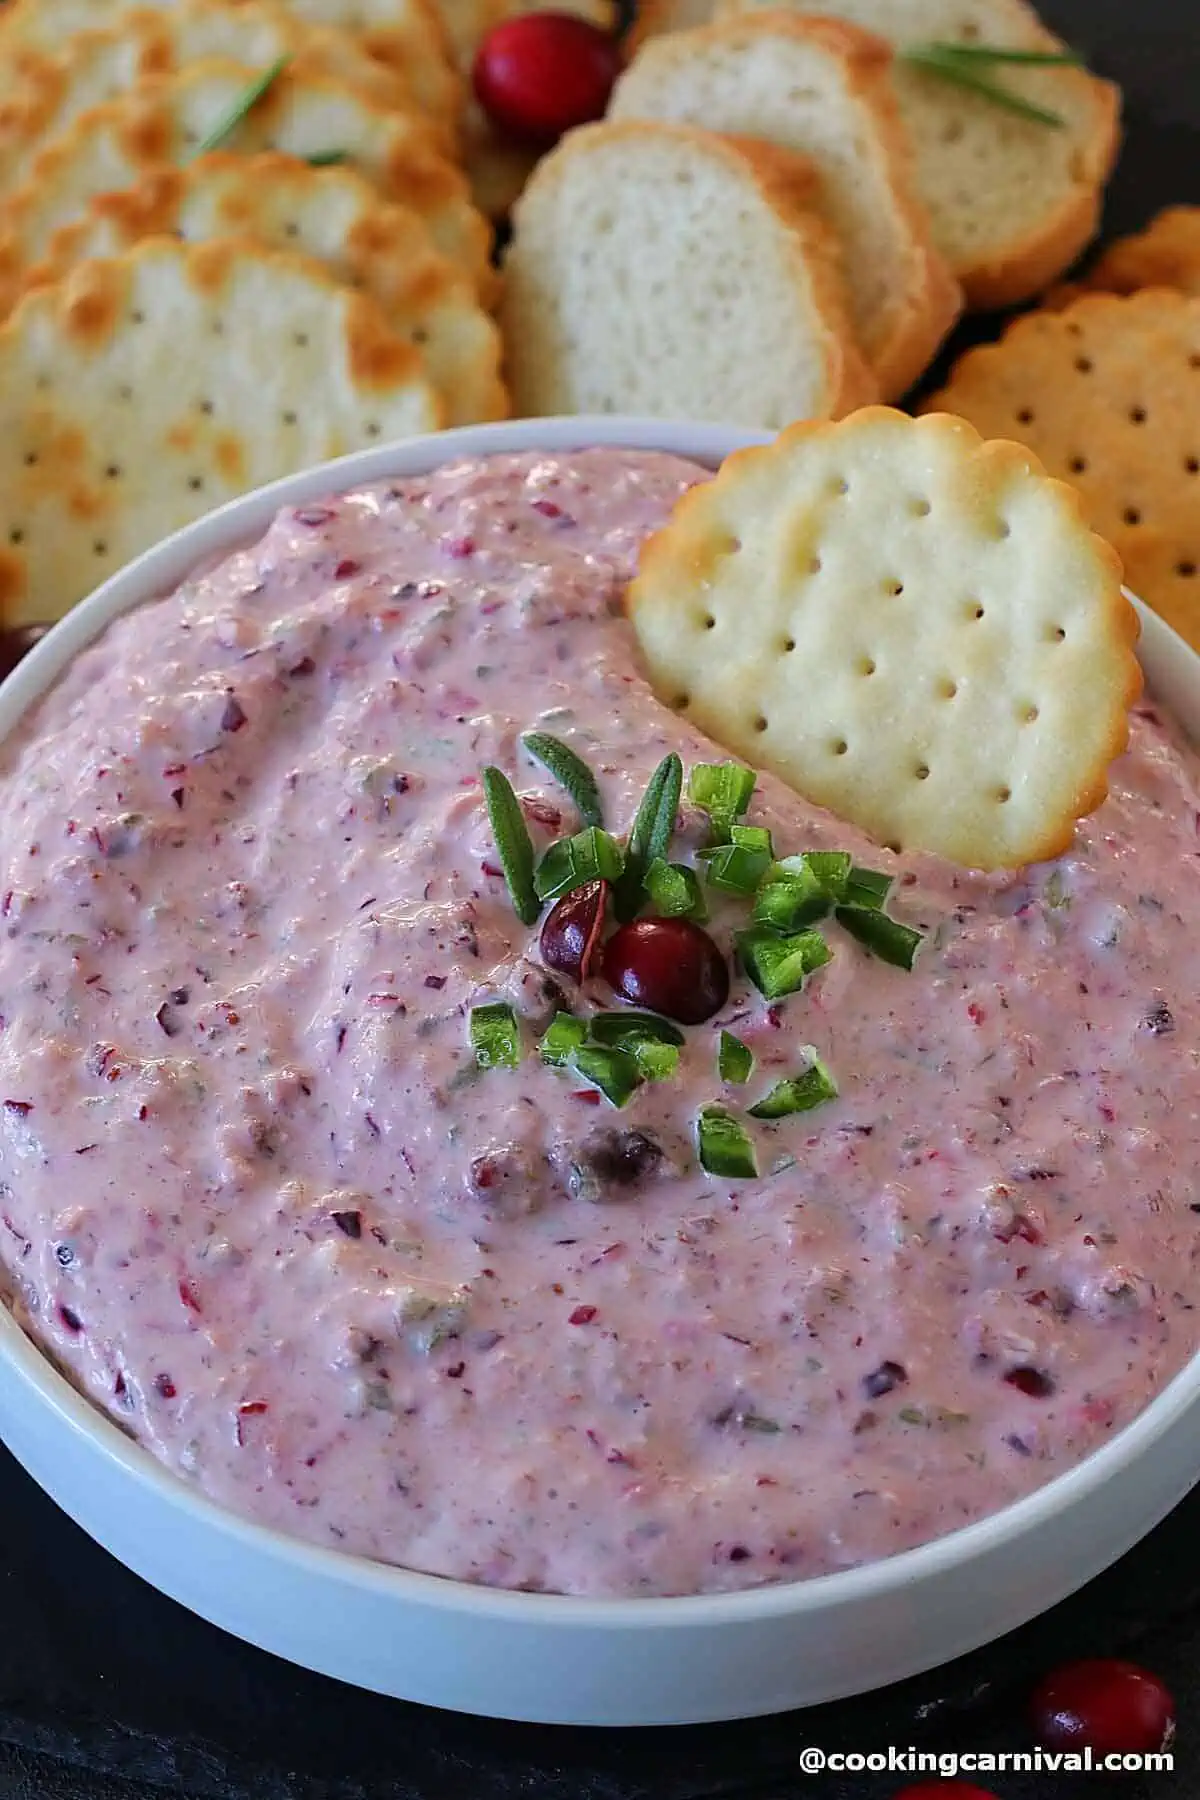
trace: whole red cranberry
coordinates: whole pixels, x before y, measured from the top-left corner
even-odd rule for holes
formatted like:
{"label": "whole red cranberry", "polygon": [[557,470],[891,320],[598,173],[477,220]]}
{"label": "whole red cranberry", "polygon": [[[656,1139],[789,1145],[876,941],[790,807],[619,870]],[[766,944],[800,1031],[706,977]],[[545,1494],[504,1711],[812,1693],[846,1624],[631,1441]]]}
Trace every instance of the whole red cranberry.
{"label": "whole red cranberry", "polygon": [[473,84],[477,100],[492,122],[509,136],[539,148],[549,147],[565,132],[603,116],[621,65],[619,47],[610,35],[575,15],[550,11],[520,15],[503,21],[484,36],[473,66]]}
{"label": "whole red cranberry", "polygon": [[1094,1756],[1118,1753],[1143,1753],[1167,1748],[1175,1732],[1175,1710],[1171,1694],[1157,1677],[1132,1662],[1116,1659],[1087,1659],[1061,1666],[1045,1677],[1031,1696],[1031,1713],[1038,1744],[1053,1750],[1078,1751],[1090,1746]]}
{"label": "whole red cranberry", "polygon": [[615,990],[632,1003],[687,1025],[701,1024],[719,1010],[728,998],[730,983],[729,964],[714,941],[700,926],[687,919],[646,917],[621,926],[604,946],[603,975]]}
{"label": "whole red cranberry", "polygon": [[590,972],[604,924],[609,887],[605,880],[595,880],[573,890],[557,901],[546,918],[540,936],[540,952],[545,964],[581,984]]}

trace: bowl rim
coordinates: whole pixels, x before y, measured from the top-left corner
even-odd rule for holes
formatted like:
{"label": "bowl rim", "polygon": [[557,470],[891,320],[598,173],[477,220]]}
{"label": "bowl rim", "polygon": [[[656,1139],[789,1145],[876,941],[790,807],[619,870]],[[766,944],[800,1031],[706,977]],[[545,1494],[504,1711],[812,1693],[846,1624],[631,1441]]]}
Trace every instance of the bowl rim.
{"label": "bowl rim", "polygon": [[[515,1623],[587,1630],[686,1629],[701,1624],[738,1624],[883,1599],[1005,1548],[1087,1497],[1150,1451],[1200,1397],[1200,1351],[1196,1351],[1135,1418],[1091,1454],[1012,1504],[910,1549],[865,1564],[807,1578],[712,1594],[604,1597],[535,1593],[492,1587],[378,1562],[356,1553],[316,1545],[228,1510],[165,1466],[72,1383],[22,1328],[7,1305],[0,1305],[0,1380],[16,1379],[77,1440],[83,1440],[162,1504],[296,1575],[310,1575],[400,1602]],[[578,415],[457,428],[359,451],[294,474],[228,503],[175,533],[116,572],[49,631],[0,686],[0,745],[78,653],[120,615],[169,592],[193,569],[253,539],[281,506],[307,503],[360,486],[420,474],[464,457],[533,449],[558,454],[594,446],[664,451],[714,466],[733,450],[771,441],[773,434],[730,427],[620,415]],[[1161,651],[1200,675],[1200,656],[1130,594],[1139,614],[1143,638],[1157,639]]]}

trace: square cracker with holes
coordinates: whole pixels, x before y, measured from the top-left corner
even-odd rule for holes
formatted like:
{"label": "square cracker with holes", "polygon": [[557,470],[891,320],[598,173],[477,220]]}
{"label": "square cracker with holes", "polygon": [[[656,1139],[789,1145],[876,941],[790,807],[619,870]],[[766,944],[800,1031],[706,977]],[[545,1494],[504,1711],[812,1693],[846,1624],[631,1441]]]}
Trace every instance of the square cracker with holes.
{"label": "square cracker with holes", "polygon": [[969,351],[954,368],[947,386],[928,403],[928,410],[950,410],[967,418],[985,435],[1007,435],[1027,445],[1052,473],[1077,487],[1090,525],[1116,546],[1130,587],[1194,647],[1200,650],[1200,299],[1153,288],[1125,297],[1103,294],[1083,295],[1062,311],[1032,313],[1017,321],[996,344]]}
{"label": "square cracker with holes", "polygon": [[63,284],[30,296],[0,331],[0,613],[7,625],[57,618],[127,561],[222,502],[287,474],[380,440],[438,429],[444,414],[415,347],[391,331],[373,302],[336,284],[320,263],[229,238],[191,246],[160,237],[121,256],[82,264]]}
{"label": "square cracker with holes", "polygon": [[711,482],[692,489],[645,547],[626,601],[655,690],[723,745],[894,848],[926,849],[978,870],[1014,867],[1053,856],[1070,846],[1075,824],[1105,798],[1108,767],[1127,742],[1129,708],[1140,689],[1136,614],[1122,594],[1119,559],[1084,523],[1077,496],[1013,442],[985,442],[968,423],[944,415],[915,420],[885,408],[868,408],[837,423],[793,425],[771,445],[734,454]]}

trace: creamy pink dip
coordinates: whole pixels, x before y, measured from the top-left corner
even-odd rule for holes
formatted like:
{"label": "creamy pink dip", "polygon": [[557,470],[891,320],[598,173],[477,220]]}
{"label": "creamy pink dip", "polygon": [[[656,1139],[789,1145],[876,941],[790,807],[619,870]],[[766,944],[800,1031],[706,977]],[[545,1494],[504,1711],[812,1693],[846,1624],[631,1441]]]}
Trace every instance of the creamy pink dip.
{"label": "creamy pink dip", "polygon": [[[1135,1415],[1198,1346],[1194,1275],[1200,1231],[1200,808],[1196,758],[1146,709],[1106,802],[1059,865],[985,879],[927,857],[893,858],[769,779],[760,780],[748,820],[772,827],[777,854],[835,846],[898,876],[891,910],[930,933],[911,974],[882,963],[831,926],[835,957],[798,995],[770,1006],[736,973],[727,1008],[688,1035],[676,1078],[641,1087],[622,1111],[532,1048],[555,1002],[497,871],[478,775],[492,761],[513,776],[539,847],[580,824],[563,792],[518,746],[533,726],[568,741],[597,771],[611,828],[625,831],[656,761],[674,747],[688,766],[720,752],[651,697],[617,604],[640,542],[702,470],[663,456],[596,451],[569,457],[503,457],[280,515],[262,540],[117,624],[76,662],[8,750],[0,810],[0,1245],[20,1318],[82,1389],[165,1463],[237,1511],[322,1544],[473,1582],[594,1594],[678,1594],[794,1579],[889,1555],[989,1513],[1078,1461]],[[842,1097],[817,1111],[754,1126],[762,1179],[722,1182],[697,1166],[693,1121],[706,1101],[742,1108],[802,1062],[811,1043],[838,1077]],[[469,1006],[507,996],[527,1017],[527,1054],[518,1069],[477,1070],[467,1039]],[[747,1089],[723,1087],[715,1063],[720,1027],[737,1031],[759,1060]],[[630,1182],[610,1133],[642,1132],[662,1151]],[[709,929],[727,949],[746,906],[717,904]],[[675,857],[700,845],[699,818],[684,809]]]}

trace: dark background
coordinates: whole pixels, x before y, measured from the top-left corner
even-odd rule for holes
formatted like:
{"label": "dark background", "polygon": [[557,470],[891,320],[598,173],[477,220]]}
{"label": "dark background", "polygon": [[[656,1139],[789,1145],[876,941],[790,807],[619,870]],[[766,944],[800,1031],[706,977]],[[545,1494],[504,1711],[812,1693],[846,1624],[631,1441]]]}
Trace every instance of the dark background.
{"label": "dark background", "polygon": [[[1081,1800],[1086,1791],[1134,1800],[1200,1800],[1200,1492],[1116,1569],[1040,1622],[959,1664],[874,1696],[775,1720],[664,1732],[571,1731],[480,1722],[378,1699],[291,1668],[226,1637],[154,1593],[84,1538],[0,1451],[0,1796],[37,1800],[395,1800],[856,1800],[881,1800],[905,1784],[904,1777],[802,1777],[794,1759],[805,1742],[843,1751],[912,1744],[930,1748],[1017,1749],[1025,1746],[1022,1699],[1037,1674],[1066,1656],[1128,1652],[1164,1676],[1180,1703],[1175,1774],[1116,1778],[980,1777],[1005,1800]],[[1126,147],[1110,193],[1105,235],[1131,230],[1168,202],[1200,201],[1200,9],[1193,0],[1043,0],[1047,21],[1126,91]]]}

